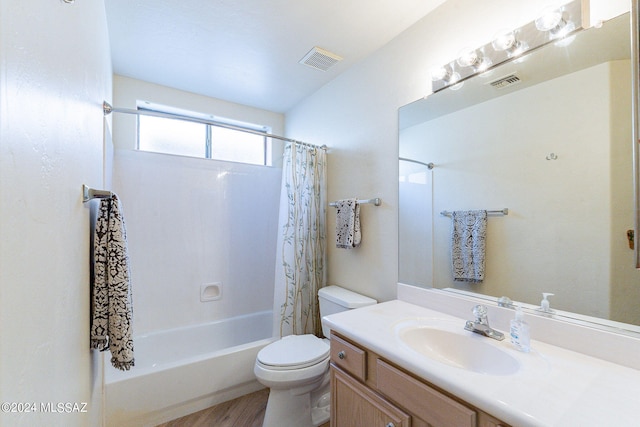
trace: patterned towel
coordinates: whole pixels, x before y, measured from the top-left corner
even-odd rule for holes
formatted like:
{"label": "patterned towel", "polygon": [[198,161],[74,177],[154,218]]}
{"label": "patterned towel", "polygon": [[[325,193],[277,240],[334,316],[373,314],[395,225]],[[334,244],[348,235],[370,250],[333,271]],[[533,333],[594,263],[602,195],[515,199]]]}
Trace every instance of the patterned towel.
{"label": "patterned towel", "polygon": [[359,213],[360,211],[360,207],[356,199],[344,199],[336,202],[336,247],[339,248],[351,249],[359,246],[361,242],[361,233]]}
{"label": "patterned towel", "polygon": [[132,329],[132,296],[127,250],[126,231],[124,220],[117,196],[113,195],[110,199],[101,199],[98,216],[96,223],[93,249],[94,263],[94,277],[92,293],[91,348],[102,350],[109,349],[112,355],[111,362],[114,367],[123,370],[129,370],[134,364]]}
{"label": "patterned towel", "polygon": [[452,255],[453,275],[455,281],[482,282],[484,278],[485,268],[485,254],[487,222],[487,210],[479,210],[477,211],[453,211],[452,216]]}

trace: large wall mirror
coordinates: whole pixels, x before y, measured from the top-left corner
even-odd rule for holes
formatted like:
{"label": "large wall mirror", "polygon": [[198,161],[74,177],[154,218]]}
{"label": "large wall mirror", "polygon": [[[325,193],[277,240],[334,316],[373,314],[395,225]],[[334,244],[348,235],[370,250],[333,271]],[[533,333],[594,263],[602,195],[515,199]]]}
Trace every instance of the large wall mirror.
{"label": "large wall mirror", "polygon": [[[560,311],[598,318],[610,324],[640,331],[631,325],[640,325],[640,272],[636,270],[627,231],[634,229],[634,212],[630,13],[607,21],[601,28],[588,28],[561,42],[551,43],[519,59],[507,63],[465,81],[463,86],[445,89],[400,109],[399,251],[400,283],[499,297],[503,296],[536,307],[545,292],[553,293],[550,306]],[[508,215],[489,215],[487,225],[485,278],[481,283],[453,281],[451,262],[451,219],[440,212],[475,209],[498,211],[508,207]],[[508,83],[496,84],[507,76]]]}

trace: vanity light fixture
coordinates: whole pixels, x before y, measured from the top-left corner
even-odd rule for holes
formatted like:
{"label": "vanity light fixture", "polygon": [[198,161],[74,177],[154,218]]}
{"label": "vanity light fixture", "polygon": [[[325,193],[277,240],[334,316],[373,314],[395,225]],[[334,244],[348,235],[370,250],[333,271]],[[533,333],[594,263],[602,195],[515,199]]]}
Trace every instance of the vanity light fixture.
{"label": "vanity light fixture", "polygon": [[519,28],[500,32],[492,42],[480,47],[464,49],[458,56],[458,58],[442,66],[431,70],[432,92],[436,92],[445,88],[455,86],[459,88],[466,79],[489,70],[505,62],[520,56],[527,52],[556,41],[583,27],[582,0],[574,0],[558,8],[545,10],[540,17]]}

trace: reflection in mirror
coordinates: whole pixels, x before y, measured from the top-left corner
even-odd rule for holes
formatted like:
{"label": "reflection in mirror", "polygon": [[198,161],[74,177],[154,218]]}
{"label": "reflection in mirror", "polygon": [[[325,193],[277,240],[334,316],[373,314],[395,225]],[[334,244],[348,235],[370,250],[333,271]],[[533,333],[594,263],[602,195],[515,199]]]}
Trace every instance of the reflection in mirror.
{"label": "reflection in mirror", "polygon": [[[421,286],[454,289],[498,297],[503,296],[539,307],[543,292],[553,293],[551,308],[640,326],[640,272],[636,271],[626,232],[634,227],[632,144],[631,77],[629,13],[604,23],[603,28],[593,28],[576,33],[571,43],[550,44],[522,58],[467,80],[461,91],[444,90],[400,109],[399,256],[399,282]],[[472,210],[498,210],[509,208],[509,215],[488,216],[485,277],[481,283],[454,282],[451,264],[451,217],[440,215],[441,211]],[[436,164],[432,170],[414,161]]]}

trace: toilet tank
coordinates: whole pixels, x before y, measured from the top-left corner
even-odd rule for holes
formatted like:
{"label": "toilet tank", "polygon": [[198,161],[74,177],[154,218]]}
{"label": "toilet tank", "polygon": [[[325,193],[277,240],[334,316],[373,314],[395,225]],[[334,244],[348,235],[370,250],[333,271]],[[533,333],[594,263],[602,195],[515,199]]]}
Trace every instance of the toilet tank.
{"label": "toilet tank", "polygon": [[[338,286],[333,285],[322,288],[318,291],[320,313],[321,317],[332,314],[370,305],[377,304],[376,300]],[[328,339],[330,335],[330,330],[327,326],[323,325],[323,335]]]}

